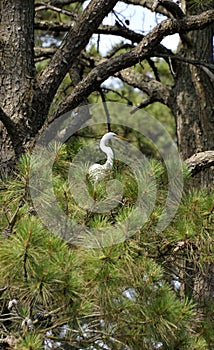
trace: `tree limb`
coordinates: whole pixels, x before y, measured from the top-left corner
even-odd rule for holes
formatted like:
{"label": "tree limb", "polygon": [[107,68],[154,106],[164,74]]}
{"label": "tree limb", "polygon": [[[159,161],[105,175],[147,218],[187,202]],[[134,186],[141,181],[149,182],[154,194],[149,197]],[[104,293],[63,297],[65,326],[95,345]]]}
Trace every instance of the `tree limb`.
{"label": "tree limb", "polygon": [[209,63],[204,61],[193,59],[174,54],[172,55],[167,55],[163,54],[160,56],[156,56],[158,57],[167,58],[171,58],[171,60],[175,60],[194,65],[196,66],[205,67],[211,70],[214,70],[214,64]]}
{"label": "tree limb", "polygon": [[208,10],[196,16],[190,16],[177,20],[166,20],[160,23],[143,38],[139,45],[127,52],[119,55],[110,59],[106,60],[90,71],[87,77],[79,83],[51,117],[50,122],[64,113],[78,106],[82,102],[83,98],[99,88],[100,84],[112,75],[123,69],[131,66],[150,56],[152,52],[166,35],[170,35],[182,31],[188,31],[206,27],[208,25],[214,20],[214,10]]}
{"label": "tree limb", "polygon": [[169,17],[170,15],[170,13],[167,8],[158,4],[158,1],[150,0],[122,0],[124,3],[129,4],[141,6],[150,10],[154,12],[157,12],[165,16]]}
{"label": "tree limb", "polygon": [[45,58],[49,58],[56,52],[57,48],[45,47],[43,48],[36,48],[35,51],[35,58],[37,59],[42,57]]}
{"label": "tree limb", "polygon": [[[152,79],[142,74],[137,73],[137,72],[130,68],[126,68],[128,69],[123,70],[116,74],[116,77],[120,78],[123,81],[132,86],[136,88],[138,88],[144,92],[149,96],[150,103],[156,101],[160,102],[168,106],[170,105],[169,102],[170,95],[171,93],[170,89],[160,82],[154,79]],[[143,105],[141,106],[144,106],[144,102]]]}
{"label": "tree limb", "polygon": [[151,68],[156,80],[160,82],[161,81],[159,75],[158,70],[156,66],[154,61],[150,58],[148,58],[147,61],[150,67]]}
{"label": "tree limb", "polygon": [[79,55],[81,51],[87,44],[90,38],[94,32],[100,24],[105,16],[109,13],[117,2],[117,0],[92,0],[84,11],[79,20],[74,25],[67,34],[60,47],[56,52],[52,58],[49,64],[42,72],[38,78],[38,82],[41,90],[46,96],[50,101],[57,91],[59,85],[68,71],[71,67],[74,59]]}
{"label": "tree limb", "polygon": [[181,8],[175,3],[170,0],[156,0],[152,6],[152,11],[158,11],[159,7],[162,7],[166,9],[169,14],[168,16],[172,18],[179,19],[179,18],[183,18],[185,15]]}
{"label": "tree limb", "polygon": [[57,33],[64,32],[68,32],[70,30],[71,26],[67,24],[59,22],[53,22],[43,21],[39,21],[37,20],[34,25],[34,29],[38,30],[53,31]]}
{"label": "tree limb", "polygon": [[59,6],[70,5],[68,4],[79,2],[77,3],[82,3],[86,0],[52,0],[49,2],[53,5]]}
{"label": "tree limb", "polygon": [[[131,41],[133,43],[140,43],[140,41],[142,41],[145,36],[145,35],[136,32],[126,27],[122,27],[105,25],[100,25],[96,32],[96,33],[108,35],[113,35],[120,36],[126,39]],[[161,57],[161,53],[165,55],[165,57],[168,55],[173,55],[172,50],[168,49],[163,45],[159,43],[154,49],[154,53],[155,57],[157,52]]]}
{"label": "tree limb", "polygon": [[196,154],[185,160],[185,162],[187,166],[190,171],[191,175],[194,176],[205,169],[205,168],[209,168],[213,166],[214,166],[214,151],[210,150],[210,151],[201,152]]}
{"label": "tree limb", "polygon": [[155,102],[157,102],[157,100],[156,100],[152,97],[150,97],[144,100],[140,103],[132,108],[130,112],[130,114],[134,114],[136,112],[140,109],[142,109],[150,105]]}
{"label": "tree limb", "polygon": [[69,16],[73,18],[77,18],[77,17],[73,12],[57,7],[47,3],[42,3],[42,5],[41,3],[39,7],[39,4],[35,4],[35,12],[37,12],[49,9],[50,10]]}
{"label": "tree limb", "polygon": [[[122,27],[107,25],[100,25],[95,31],[96,34],[113,35],[122,37],[125,39],[129,40],[133,43],[139,43],[144,37],[144,35],[136,32],[126,27]],[[35,23],[35,29],[41,30],[45,30],[54,31],[57,33],[64,32],[68,32],[70,28],[70,26],[66,25],[68,24],[51,22],[41,21]],[[161,44],[159,44],[155,50],[158,54],[159,55],[164,54],[165,56],[169,55],[173,55],[172,51],[166,48]]]}
{"label": "tree limb", "polygon": [[103,106],[105,113],[106,119],[106,123],[108,128],[108,132],[111,132],[111,122],[110,115],[106,102],[105,95],[101,87],[99,90],[99,91],[103,105]]}
{"label": "tree limb", "polygon": [[[133,105],[132,101],[126,96],[122,93],[120,93],[116,88],[115,90],[112,88],[106,87],[106,86],[101,89],[105,92],[113,92],[111,93],[115,94],[121,98],[119,99],[126,101],[127,104],[131,106]],[[113,99],[108,100],[113,102],[115,100]]]}
{"label": "tree limb", "polygon": [[[214,70],[214,65],[203,61],[195,60],[177,55],[173,54],[172,51],[164,47],[164,46],[160,44],[154,48],[153,55],[157,57],[165,58],[167,62],[169,59],[176,60],[192,64],[201,68],[209,77],[212,82],[214,81],[214,75],[211,70]],[[98,34],[113,35],[120,36],[128,40],[132,41],[132,43],[139,43],[143,39],[144,35],[135,32],[126,27],[122,27],[106,25],[102,25],[94,32]],[[47,22],[45,21],[35,22],[35,29],[46,30],[54,31],[59,33],[62,32],[66,32],[71,28],[67,25],[62,23]],[[56,48],[40,48],[35,50],[35,55],[36,59],[40,58],[45,59],[46,57],[50,57],[56,52]],[[118,52],[118,48],[114,48],[106,57],[107,58],[111,57]],[[125,48],[125,46],[130,44],[123,44],[124,46],[120,48]]]}
{"label": "tree limb", "polygon": [[124,49],[129,49],[134,47],[133,45],[129,44],[120,43],[116,45],[107,53],[108,54],[104,57],[106,58],[110,58],[114,56],[121,50]]}

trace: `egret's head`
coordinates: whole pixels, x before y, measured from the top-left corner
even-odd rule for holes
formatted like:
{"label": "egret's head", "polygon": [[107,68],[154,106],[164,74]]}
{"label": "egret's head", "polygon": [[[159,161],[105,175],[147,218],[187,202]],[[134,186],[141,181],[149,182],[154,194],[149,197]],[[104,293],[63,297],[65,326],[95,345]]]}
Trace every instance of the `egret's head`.
{"label": "egret's head", "polygon": [[112,139],[117,138],[117,134],[113,132],[109,132],[105,134],[102,138],[103,139],[106,141]]}
{"label": "egret's head", "polygon": [[116,134],[117,133],[111,132],[109,132],[105,134],[102,138],[104,142],[108,140],[112,139],[127,140],[121,136]]}

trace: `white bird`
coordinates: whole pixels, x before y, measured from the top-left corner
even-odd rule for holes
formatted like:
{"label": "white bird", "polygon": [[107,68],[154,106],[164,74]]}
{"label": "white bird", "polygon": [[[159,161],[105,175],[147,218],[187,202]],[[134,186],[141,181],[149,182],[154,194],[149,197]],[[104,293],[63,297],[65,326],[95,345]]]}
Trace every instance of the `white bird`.
{"label": "white bird", "polygon": [[113,132],[107,132],[101,139],[100,143],[100,147],[101,151],[105,153],[107,157],[106,161],[103,165],[96,163],[90,166],[88,171],[89,179],[91,182],[95,183],[105,178],[113,166],[113,160],[114,156],[112,148],[108,146],[106,146],[106,141],[110,140],[111,139],[116,139],[125,140],[124,138],[120,136]]}
{"label": "white bird", "polygon": [[15,307],[17,304],[18,303],[16,299],[13,299],[9,301],[8,306],[8,310],[11,311],[13,307]]}

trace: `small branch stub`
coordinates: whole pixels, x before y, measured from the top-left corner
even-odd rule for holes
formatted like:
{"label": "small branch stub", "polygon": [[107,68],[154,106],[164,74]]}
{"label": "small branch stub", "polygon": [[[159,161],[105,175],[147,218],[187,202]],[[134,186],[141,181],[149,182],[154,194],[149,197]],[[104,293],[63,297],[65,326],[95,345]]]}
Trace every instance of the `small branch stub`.
{"label": "small branch stub", "polygon": [[209,168],[213,166],[214,166],[214,150],[209,150],[211,151],[200,152],[194,155],[187,159],[186,160],[185,162],[187,166],[190,171],[191,175],[194,176],[205,169],[205,168]]}

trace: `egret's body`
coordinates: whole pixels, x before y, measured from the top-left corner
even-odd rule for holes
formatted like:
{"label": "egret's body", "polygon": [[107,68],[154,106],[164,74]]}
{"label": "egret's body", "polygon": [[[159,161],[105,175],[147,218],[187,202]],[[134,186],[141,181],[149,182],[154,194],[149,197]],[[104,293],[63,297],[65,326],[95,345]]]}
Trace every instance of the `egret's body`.
{"label": "egret's body", "polygon": [[106,161],[103,165],[96,163],[91,166],[90,167],[88,172],[90,181],[94,182],[95,183],[105,178],[112,169],[113,165],[113,163],[114,155],[111,147],[107,146],[106,147],[106,142],[111,139],[118,139],[122,138],[120,137],[116,134],[112,132],[107,132],[102,138],[100,142],[100,147],[101,151],[105,153],[107,157]]}

